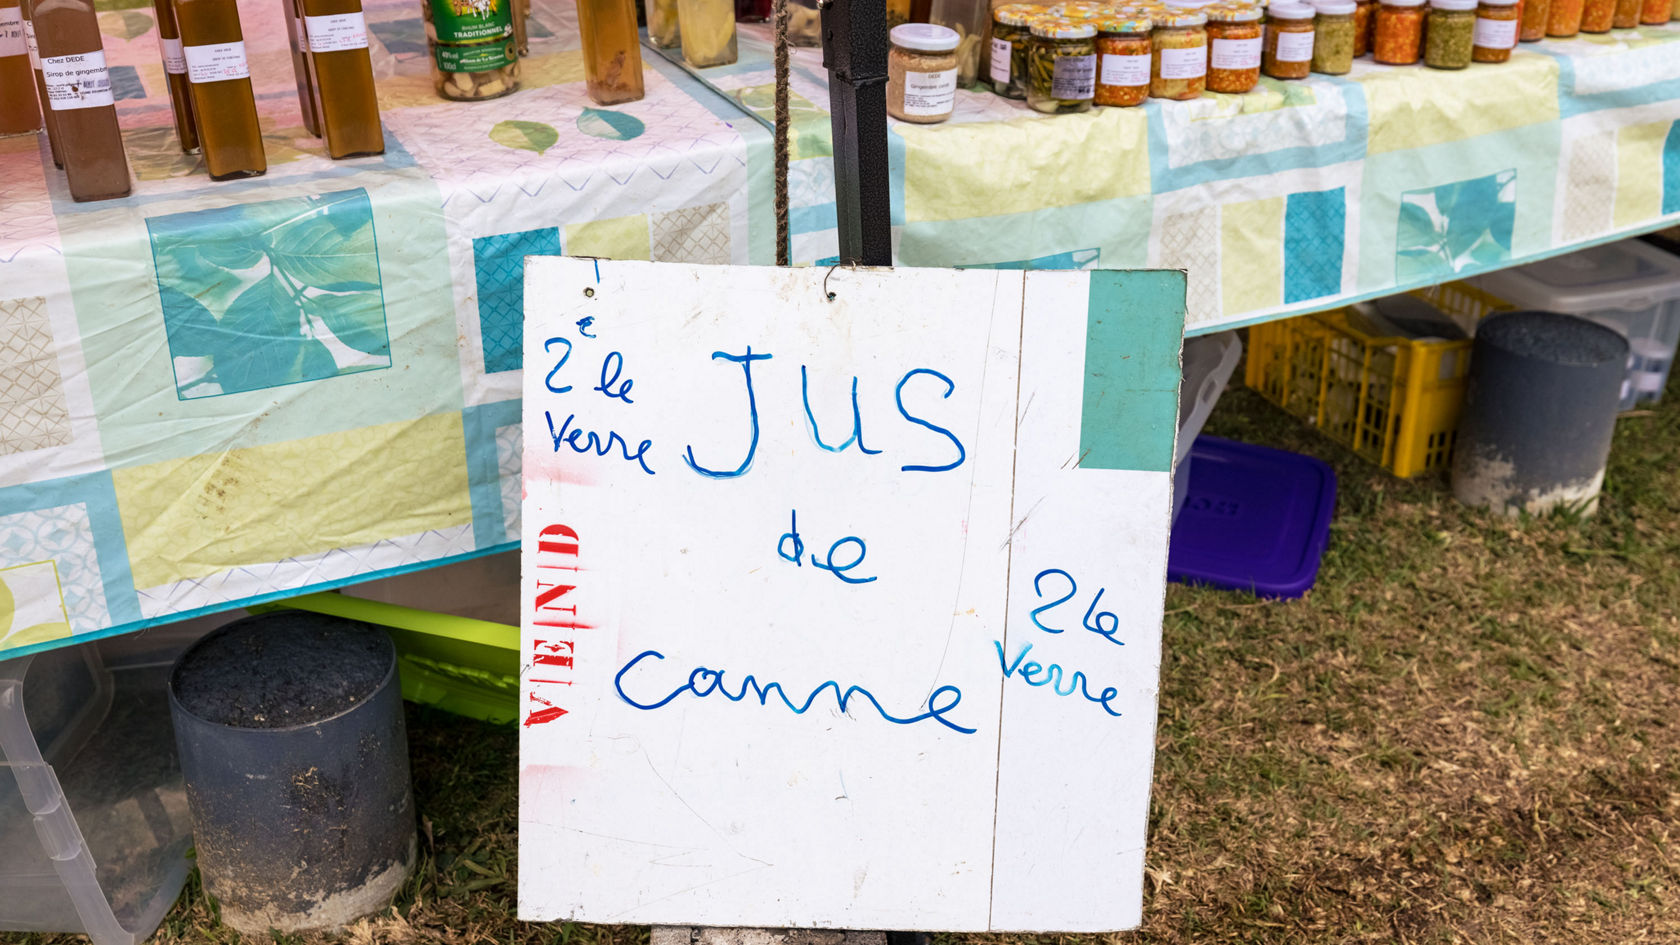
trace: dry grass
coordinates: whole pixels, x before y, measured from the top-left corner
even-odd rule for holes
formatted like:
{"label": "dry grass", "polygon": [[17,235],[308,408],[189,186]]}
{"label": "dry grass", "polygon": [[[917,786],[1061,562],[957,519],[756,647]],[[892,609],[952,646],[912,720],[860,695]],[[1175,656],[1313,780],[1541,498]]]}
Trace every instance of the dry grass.
{"label": "dry grass", "polygon": [[[1226,394],[1209,431],[1318,455],[1336,465],[1341,489],[1332,541],[1316,591],[1298,602],[1262,603],[1235,593],[1173,587],[1168,607],[1143,930],[1112,936],[1046,936],[1059,945],[1221,943],[1680,942],[1679,732],[1680,651],[1680,402],[1620,422],[1603,509],[1595,519],[1507,522],[1460,509],[1437,480],[1402,483],[1358,461],[1240,388]],[[419,711],[410,726],[418,807],[425,818],[421,867],[392,914],[354,930],[350,942],[642,944],[646,928],[522,924],[513,919],[515,852],[515,733]],[[156,940],[161,943],[231,943],[196,884],[183,897]],[[1020,936],[953,936],[944,943],[1036,943]]]}

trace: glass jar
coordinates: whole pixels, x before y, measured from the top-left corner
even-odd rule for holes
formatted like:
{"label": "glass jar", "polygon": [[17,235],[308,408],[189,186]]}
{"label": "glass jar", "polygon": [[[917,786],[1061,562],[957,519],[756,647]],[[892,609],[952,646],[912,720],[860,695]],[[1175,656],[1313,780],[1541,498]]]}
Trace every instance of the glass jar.
{"label": "glass jar", "polygon": [[1291,0],[1278,0],[1267,7],[1267,28],[1262,51],[1262,69],[1267,76],[1280,79],[1304,79],[1310,74],[1313,55],[1315,10],[1309,5]]}
{"label": "glass jar", "polygon": [[737,44],[736,15],[733,0],[678,0],[680,37],[684,61],[696,68],[702,68],[732,64],[737,61]]}
{"label": "glass jar", "polygon": [[957,51],[959,87],[974,88],[986,77],[980,66],[986,49],[991,20],[990,0],[932,0],[929,22],[949,28],[957,32],[959,39]]}
{"label": "glass jar", "polygon": [[1551,0],[1547,26],[1547,35],[1553,37],[1571,37],[1578,34],[1584,8],[1584,0]]}
{"label": "glass jar", "polygon": [[1630,29],[1637,28],[1643,4],[1641,0],[1617,0],[1613,16],[1613,29]]}
{"label": "glass jar", "polygon": [[1369,52],[1374,29],[1375,16],[1378,5],[1377,0],[1358,0],[1355,15],[1355,32],[1354,59],[1366,56]]}
{"label": "glass jar", "polygon": [[1382,0],[1376,19],[1376,31],[1372,47],[1373,57],[1376,62],[1393,65],[1404,65],[1417,63],[1421,51],[1424,17],[1423,0]]}
{"label": "glass jar", "polygon": [[1477,62],[1500,63],[1508,61],[1517,42],[1519,23],[1518,0],[1480,0],[1475,27],[1472,59]]}
{"label": "glass jar", "polygon": [[1257,85],[1260,73],[1262,37],[1261,12],[1258,6],[1233,6],[1208,9],[1206,29],[1209,49],[1206,89],[1213,92],[1238,94],[1250,91]]}
{"label": "glass jar", "polygon": [[1439,69],[1461,69],[1467,67],[1472,60],[1476,19],[1476,0],[1432,0],[1426,30],[1425,65]]}
{"label": "glass jar", "polygon": [[993,12],[992,38],[990,44],[989,78],[993,92],[1006,98],[1022,99],[1025,95],[1026,54],[1031,22],[1044,14],[1041,6],[1025,3],[1013,3],[997,7]]}
{"label": "glass jar", "polygon": [[1353,0],[1316,0],[1315,35],[1311,65],[1312,72],[1331,75],[1343,75],[1350,71],[1355,53],[1357,25],[1356,21],[1357,3]]}
{"label": "glass jar", "polygon": [[1534,42],[1544,39],[1549,20],[1550,0],[1522,0],[1519,4],[1519,39],[1524,42]]}
{"label": "glass jar", "polygon": [[657,48],[675,48],[680,41],[677,0],[644,0],[645,18],[650,39]]}
{"label": "glass jar", "polygon": [[1604,33],[1611,29],[1618,0],[1584,0],[1580,31],[1588,33]]}
{"label": "glass jar", "polygon": [[906,23],[893,27],[889,34],[891,45],[888,58],[887,109],[894,118],[911,123],[938,123],[948,119],[954,107],[958,68],[956,52],[960,39],[954,30],[938,25]]}
{"label": "glass jar", "polygon": [[1680,0],[1672,0],[1670,15],[1670,21],[1680,20]]}
{"label": "glass jar", "polygon": [[818,0],[787,0],[786,4],[789,14],[788,37],[790,45],[802,47],[817,47],[821,45],[821,15]]}
{"label": "glass jar", "polygon": [[1199,97],[1205,89],[1208,60],[1207,50],[1206,15],[1199,12],[1180,10],[1169,10],[1155,18],[1151,38],[1151,97],[1167,99],[1186,100]]}
{"label": "glass jar", "polygon": [[1094,100],[1097,61],[1095,40],[1096,28],[1090,23],[1064,17],[1045,16],[1031,24],[1027,58],[1026,98],[1028,106],[1039,112],[1051,114],[1088,111]]}
{"label": "glass jar", "polygon": [[1138,106],[1148,97],[1150,85],[1152,20],[1142,16],[1113,16],[1094,22],[1097,29],[1098,76],[1094,96],[1094,104],[1106,106]]}
{"label": "glass jar", "polygon": [[441,98],[457,101],[474,101],[496,98],[515,92],[519,86],[519,64],[513,38],[511,6],[509,0],[489,0],[483,4],[458,6],[445,0],[422,0],[422,10],[429,42],[429,56],[434,90]]}
{"label": "glass jar", "polygon": [[1672,15],[1672,0],[1644,0],[1640,21],[1643,25],[1659,25],[1668,23]]}

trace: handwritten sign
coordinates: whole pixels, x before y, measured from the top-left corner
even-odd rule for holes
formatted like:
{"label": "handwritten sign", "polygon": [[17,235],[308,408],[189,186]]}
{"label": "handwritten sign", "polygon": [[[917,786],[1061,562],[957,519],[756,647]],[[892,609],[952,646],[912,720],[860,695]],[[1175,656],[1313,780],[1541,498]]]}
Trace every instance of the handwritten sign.
{"label": "handwritten sign", "polygon": [[800,269],[710,267],[533,257],[527,263],[524,381],[523,638],[519,913],[524,919],[726,926],[984,930],[1117,930],[1138,925],[1155,718],[1184,292],[1183,273]]}

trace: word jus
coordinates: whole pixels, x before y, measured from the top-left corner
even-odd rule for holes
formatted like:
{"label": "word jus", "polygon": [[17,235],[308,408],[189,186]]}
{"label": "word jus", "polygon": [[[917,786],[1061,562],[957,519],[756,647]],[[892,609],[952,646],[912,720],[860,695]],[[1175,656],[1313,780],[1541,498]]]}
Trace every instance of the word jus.
{"label": "word jus", "polygon": [[554,523],[542,528],[538,535],[537,550],[534,556],[536,575],[532,610],[533,640],[531,654],[530,686],[523,725],[527,727],[553,722],[569,712],[561,704],[573,683],[576,631],[590,628],[578,620],[577,605],[565,599],[577,589],[575,576],[579,570],[579,535],[564,524]]}

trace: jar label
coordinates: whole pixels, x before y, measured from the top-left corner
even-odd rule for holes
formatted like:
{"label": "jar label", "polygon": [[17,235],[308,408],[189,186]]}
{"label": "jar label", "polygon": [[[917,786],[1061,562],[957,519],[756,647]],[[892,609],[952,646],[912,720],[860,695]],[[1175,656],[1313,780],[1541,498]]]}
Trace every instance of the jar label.
{"label": "jar label", "polygon": [[1249,39],[1214,39],[1211,46],[1210,65],[1214,69],[1243,70],[1260,68],[1262,54],[1262,40],[1258,38]]}
{"label": "jar label", "polygon": [[41,57],[42,71],[49,101],[54,112],[115,105],[104,54],[102,49],[86,53],[56,57]]}
{"label": "jar label", "polygon": [[1207,64],[1207,53],[1205,45],[1192,48],[1182,49],[1160,49],[1160,79],[1192,79],[1205,76]]}
{"label": "jar label", "polygon": [[991,42],[990,77],[996,83],[1007,84],[1010,80],[1013,45],[1009,40],[993,38]]}
{"label": "jar label", "polygon": [[[459,43],[505,38],[512,35],[511,0],[428,0],[432,13],[432,28],[439,43]],[[458,71],[482,71],[478,70],[453,70]]]}
{"label": "jar label", "polygon": [[41,68],[35,31],[31,20],[25,20],[23,24],[26,47],[32,68],[39,72]]}
{"label": "jar label", "polygon": [[21,10],[20,6],[0,6],[0,56],[10,56],[25,55],[28,50],[24,34]]}
{"label": "jar label", "polygon": [[1495,20],[1479,18],[1475,22],[1473,45],[1487,49],[1512,49],[1516,45],[1518,29],[1518,20]]}
{"label": "jar label", "polygon": [[1275,60],[1285,62],[1311,62],[1314,43],[1314,33],[1309,31],[1305,32],[1281,31],[1277,31]]}
{"label": "jar label", "polygon": [[1149,85],[1150,60],[1151,56],[1146,53],[1133,55],[1104,54],[1101,58],[1101,84],[1105,86],[1120,87],[1140,87]]}
{"label": "jar label", "polygon": [[250,73],[243,41],[182,47],[187,62],[189,81],[196,84],[245,79],[249,79]]}
{"label": "jar label", "polygon": [[946,115],[953,109],[957,80],[957,69],[934,72],[905,72],[903,113],[910,115]]}
{"label": "jar label", "polygon": [[492,42],[483,44],[460,46],[439,45],[435,47],[435,59],[438,70],[446,72],[468,73],[485,72],[509,66],[514,60],[509,54],[509,44],[501,42]]}
{"label": "jar label", "polygon": [[314,54],[368,48],[368,40],[364,14],[359,11],[351,13],[304,17],[309,50]]}
{"label": "jar label", "polygon": [[187,65],[183,50],[182,41],[178,38],[172,39],[160,38],[160,50],[166,73],[179,75],[187,73]]}
{"label": "jar label", "polygon": [[1057,56],[1054,62],[1051,94],[1053,98],[1066,101],[1088,100],[1094,97],[1097,58],[1095,54],[1083,56]]}

